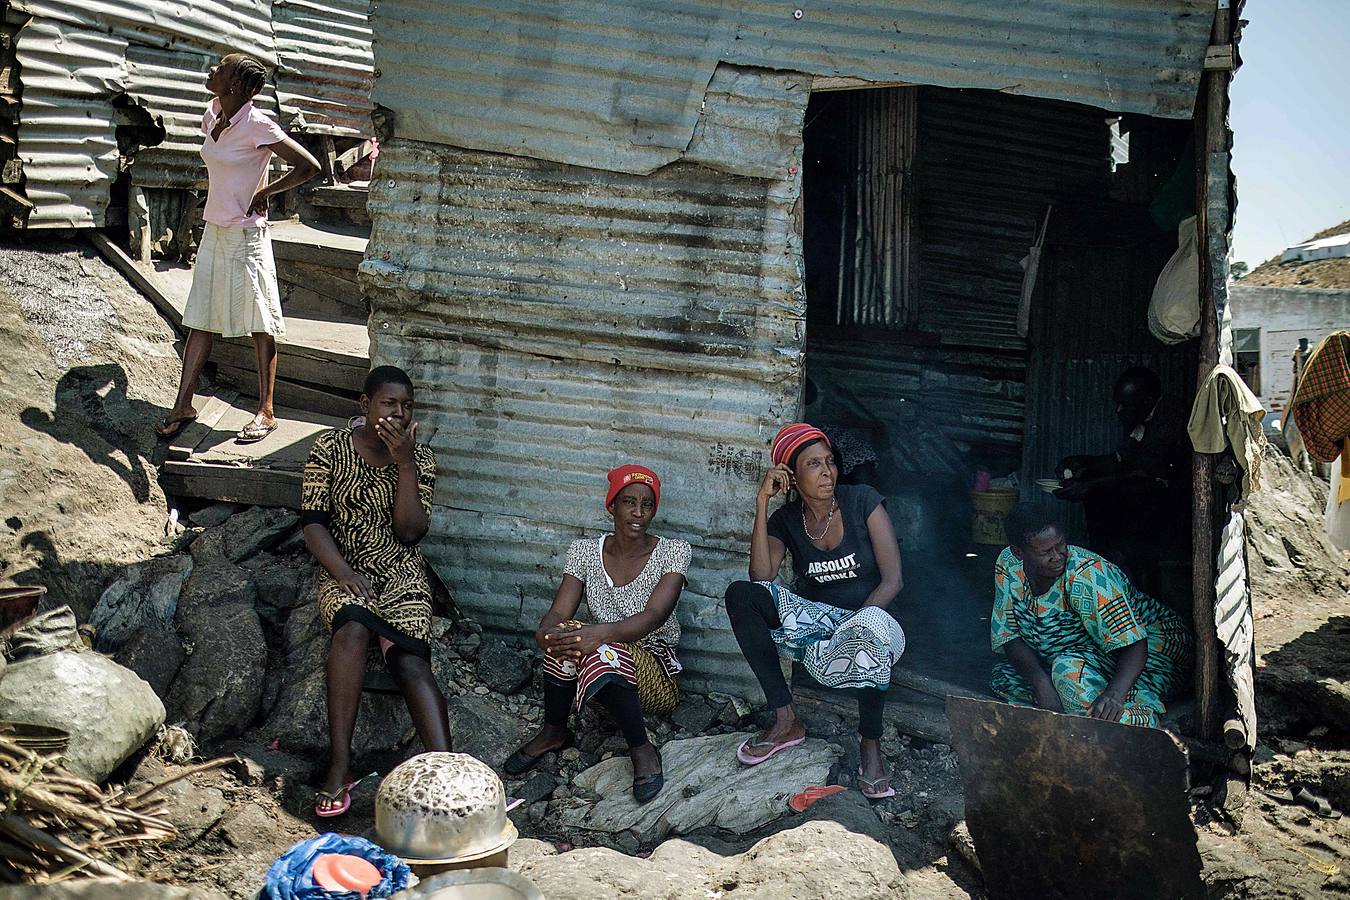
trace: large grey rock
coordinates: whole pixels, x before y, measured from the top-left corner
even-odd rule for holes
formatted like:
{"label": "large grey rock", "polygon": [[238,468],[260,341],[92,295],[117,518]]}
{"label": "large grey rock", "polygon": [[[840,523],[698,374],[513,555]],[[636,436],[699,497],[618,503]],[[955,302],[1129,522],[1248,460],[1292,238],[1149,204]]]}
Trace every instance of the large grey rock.
{"label": "large grey rock", "polygon": [[[311,603],[292,610],[284,629],[285,653],[275,664],[268,677],[281,681],[282,686],[263,728],[266,738],[279,740],[282,749],[291,754],[324,759],[328,751],[326,666],[329,633],[319,617],[316,605]],[[359,754],[397,748],[411,725],[401,697],[363,693],[354,732],[353,750]]]}
{"label": "large grey rock", "polygon": [[264,550],[271,550],[283,541],[298,525],[298,516],[288,510],[277,508],[253,507],[231,517],[221,526],[209,529],[193,542],[191,552],[199,563],[213,556],[220,555],[232,562],[240,562]]}
{"label": "large grey rock", "polygon": [[134,634],[150,622],[169,623],[173,621],[179,597],[193,568],[193,557],[185,554],[154,559],[128,567],[123,576],[106,589],[90,614],[90,622],[97,630],[97,649],[104,652],[115,652]]}
{"label": "large grey rock", "polygon": [[212,889],[197,887],[185,887],[149,882],[126,882],[101,878],[80,880],[37,886],[20,886],[0,888],[0,897],[4,900],[228,900],[226,895]]}
{"label": "large grey rock", "polygon": [[699,735],[708,730],[720,718],[720,712],[712,707],[706,700],[698,696],[686,696],[680,702],[671,715],[672,721],[686,732],[692,735]]}
{"label": "large grey rock", "polygon": [[752,734],[735,733],[668,742],[660,748],[666,780],[665,788],[653,801],[641,806],[632,798],[632,768],[627,755],[614,756],[577,775],[573,791],[579,795],[563,812],[563,822],[582,829],[615,833],[632,830],[645,843],[658,840],[669,833],[684,834],[710,825],[742,835],[788,813],[787,798],[809,786],[825,784],[832,765],[842,752],[838,747],[814,738],[755,767],[742,767],[735,757],[736,748]]}
{"label": "large grey rock", "polygon": [[209,505],[192,513],[188,517],[189,521],[194,525],[205,528],[218,526],[222,524],[243,508],[238,504],[222,502]]}
{"label": "large grey rock", "polygon": [[131,636],[115,655],[116,661],[130,669],[147,682],[160,697],[166,696],[186,657],[186,653],[181,639],[171,623],[152,621],[147,623]]}
{"label": "large grey rock", "polygon": [[11,664],[0,682],[0,719],[57,727],[72,735],[65,759],[66,768],[100,783],[150,738],[165,719],[165,706],[149,685],[126,668],[97,653],[64,651]]}
{"label": "large grey rock", "polygon": [[182,621],[181,634],[191,648],[168,692],[167,705],[175,721],[183,721],[200,743],[237,734],[252,724],[259,711],[264,683],[267,653],[259,618],[252,604],[230,603],[213,608],[210,614],[201,609]]}
{"label": "large grey rock", "polygon": [[477,674],[480,681],[491,690],[503,694],[513,694],[529,683],[532,673],[532,664],[529,656],[499,641],[490,641],[482,646],[477,661]]}
{"label": "large grey rock", "polygon": [[450,704],[449,713],[454,749],[458,752],[466,753],[496,768],[533,733],[533,729],[516,714],[487,697],[467,693]]}
{"label": "large grey rock", "polygon": [[937,900],[969,896],[946,877],[928,870],[902,874],[887,846],[871,837],[854,833],[834,822],[812,822],[766,837],[744,853],[725,857],[684,840],[670,840],[657,847],[648,859],[637,859],[606,848],[593,848],[552,855],[532,855],[519,869],[548,897],[583,897],[601,900],[640,898],[647,900],[678,900],[727,896],[757,900],[811,900],[829,897],[847,897],[853,900],[885,900],[910,897]]}

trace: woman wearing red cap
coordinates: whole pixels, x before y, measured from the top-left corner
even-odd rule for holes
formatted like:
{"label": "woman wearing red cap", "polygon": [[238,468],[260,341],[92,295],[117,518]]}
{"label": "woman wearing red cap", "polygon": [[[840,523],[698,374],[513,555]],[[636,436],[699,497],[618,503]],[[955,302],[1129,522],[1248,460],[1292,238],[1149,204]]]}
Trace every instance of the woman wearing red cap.
{"label": "woman wearing red cap", "polygon": [[[858,690],[861,767],[858,778],[860,791],[871,800],[894,796],[880,751],[885,691],[889,686],[891,669],[904,651],[905,635],[887,609],[902,588],[900,551],[882,495],[868,485],[840,485],[834,453],[826,434],[807,423],[795,423],[780,430],[771,447],[771,466],[760,487],[751,541],[750,581],[733,583],[726,593],[726,608],[735,635],[777,718],[770,728],[741,745],[736,758],[751,767],[804,742],[807,730],[792,706],[792,696],[777,659],[780,652],[799,662],[816,681],[829,688]],[[793,591],[773,581],[789,551],[796,579]],[[769,516],[768,500],[794,488],[799,495]]]}
{"label": "woman wearing red cap", "polygon": [[[568,728],[568,717],[587,700],[596,698],[618,723],[627,741],[634,771],[633,794],[640,803],[653,799],[664,785],[660,755],[648,739],[642,713],[664,715],[672,712],[679,698],[674,677],[682,668],[674,652],[681,635],[674,609],[685,582],[692,549],[686,541],[653,536],[647,532],[659,504],[661,489],[657,474],[642,466],[626,465],[610,471],[606,507],[613,519],[613,533],[574,541],[568,551],[562,582],[536,633],[536,642],[544,653],[545,723],[538,734],[506,760],[502,768],[509,776],[521,776],[548,753],[572,746],[575,736]],[[584,625],[573,619],[584,596],[595,623]]]}

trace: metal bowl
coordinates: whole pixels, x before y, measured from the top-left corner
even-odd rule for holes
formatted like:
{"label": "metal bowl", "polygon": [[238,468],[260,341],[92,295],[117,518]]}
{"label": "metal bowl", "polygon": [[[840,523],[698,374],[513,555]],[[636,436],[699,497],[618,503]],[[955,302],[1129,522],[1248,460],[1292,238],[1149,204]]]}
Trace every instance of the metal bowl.
{"label": "metal bowl", "polygon": [[407,892],[408,900],[500,900],[545,900],[535,885],[514,871],[501,868],[479,868],[459,871],[438,875],[423,881],[416,887]]}
{"label": "metal bowl", "polygon": [[491,767],[467,754],[435,752],[421,754],[397,766],[382,782],[375,800],[375,840],[386,850],[415,865],[438,865],[464,863],[487,858],[509,848],[517,838],[517,830],[506,816],[504,787]]}

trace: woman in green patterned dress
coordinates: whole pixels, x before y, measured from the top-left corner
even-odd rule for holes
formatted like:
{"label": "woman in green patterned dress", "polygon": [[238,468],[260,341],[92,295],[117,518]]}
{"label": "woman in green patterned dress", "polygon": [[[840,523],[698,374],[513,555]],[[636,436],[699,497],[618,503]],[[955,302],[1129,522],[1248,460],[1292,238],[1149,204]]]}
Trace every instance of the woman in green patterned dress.
{"label": "woman in green patterned dress", "polygon": [[425,751],[449,751],[450,736],[445,699],[437,685],[430,664],[429,636],[432,590],[425,563],[418,544],[428,531],[436,473],[435,457],[428,446],[415,443],[417,424],[412,420],[413,386],[408,374],[393,366],[380,366],[369,373],[359,403],[364,422],[351,428],[327,431],[316,438],[303,474],[302,520],[306,545],[320,563],[319,613],[332,634],[327,666],[328,718],[331,753],[329,769],[314,809],[321,818],[341,815],[350,807],[351,743],[369,649],[374,643],[402,693]]}
{"label": "woman in green patterned dress", "polygon": [[995,664],[990,687],[1011,703],[1141,726],[1156,727],[1167,701],[1186,683],[1194,639],[1174,611],[1135,588],[1118,567],[1091,551],[1067,544],[1062,528],[1050,514],[1031,506],[1020,506],[1008,516],[1005,527],[1010,544],[996,561],[995,596],[991,625],[992,648],[1006,657]]}

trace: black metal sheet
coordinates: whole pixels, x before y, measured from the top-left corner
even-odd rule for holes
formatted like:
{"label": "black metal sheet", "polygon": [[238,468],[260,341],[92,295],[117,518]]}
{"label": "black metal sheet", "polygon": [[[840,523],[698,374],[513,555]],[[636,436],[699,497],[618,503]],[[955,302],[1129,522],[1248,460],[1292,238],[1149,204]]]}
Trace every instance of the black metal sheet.
{"label": "black metal sheet", "polygon": [[966,797],[966,815],[991,900],[1003,898],[1146,900],[1204,898],[1200,859],[1189,811],[1187,759],[1184,750],[1165,732],[990,702],[952,697],[946,702],[954,746],[958,753]]}

